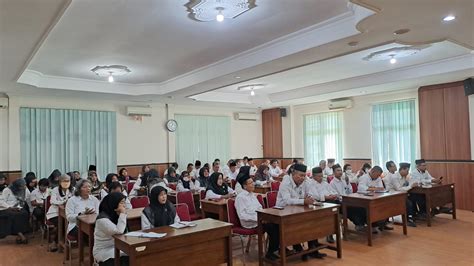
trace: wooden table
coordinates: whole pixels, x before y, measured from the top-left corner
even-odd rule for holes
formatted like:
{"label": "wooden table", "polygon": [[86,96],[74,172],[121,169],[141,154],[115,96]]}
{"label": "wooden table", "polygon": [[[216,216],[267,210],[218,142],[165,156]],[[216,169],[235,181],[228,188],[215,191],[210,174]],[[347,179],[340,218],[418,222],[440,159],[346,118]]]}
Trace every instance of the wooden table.
{"label": "wooden table", "polygon": [[[341,259],[342,253],[339,220],[339,211],[340,205],[328,203],[324,203],[323,206],[308,207],[306,206],[287,206],[282,210],[270,208],[257,211],[258,219],[258,241],[259,265],[263,265],[265,261],[272,263],[264,258],[264,243],[263,238],[264,232],[263,223],[271,223],[279,225],[280,243],[280,265],[286,265],[286,259],[296,256],[301,256],[305,254],[310,253],[323,248],[328,248],[337,251],[337,257]],[[285,247],[296,244],[318,239],[332,234],[336,234],[336,246],[329,245],[322,245],[287,257]]]}
{"label": "wooden table", "polygon": [[[347,235],[349,231],[347,225],[347,207],[360,207],[365,209],[368,228],[366,233],[368,240],[368,245],[372,247],[372,223],[378,221],[384,220],[394,216],[402,215],[403,225],[403,233],[407,236],[407,217],[406,208],[407,192],[395,191],[394,192],[378,193],[373,193],[373,195],[365,195],[358,193],[353,193],[343,197],[342,203],[344,232],[344,240],[347,240]],[[354,233],[360,233],[355,231],[350,231]]]}
{"label": "wooden table", "polygon": [[267,183],[267,184],[260,186],[255,186],[255,188],[254,192],[257,193],[262,194],[266,194],[266,193],[271,191],[271,185]]}
{"label": "wooden table", "polygon": [[[88,265],[92,265],[94,260],[93,255],[94,235],[95,225],[97,214],[90,214],[88,215],[82,215],[77,218],[78,229],[78,237],[79,259],[79,265],[82,265],[84,258],[84,249],[83,251],[84,244],[83,238],[84,234],[88,236],[89,258]],[[144,208],[138,208],[134,209],[127,209],[127,224],[129,227],[130,231],[141,230],[141,214]]]}
{"label": "wooden table", "polygon": [[212,200],[204,199],[200,201],[201,203],[201,207],[204,219],[205,218],[216,218],[221,221],[227,222],[228,221],[227,212],[227,199],[222,199],[218,201]]}
{"label": "wooden table", "polygon": [[210,219],[192,221],[197,225],[194,227],[189,227],[181,229],[175,229],[169,226],[158,227],[144,231],[149,232],[166,233],[166,236],[158,239],[150,238],[128,237],[124,235],[118,235],[114,236],[115,242],[115,265],[120,266],[119,254],[121,250],[129,256],[130,265],[171,265],[175,266],[184,265],[218,265],[224,263],[228,265],[232,265],[232,224]]}
{"label": "wooden table", "polygon": [[453,219],[456,219],[456,213],[455,190],[455,183],[450,183],[448,184],[434,184],[429,187],[417,187],[413,188],[408,192],[411,194],[417,194],[424,195],[426,200],[427,224],[430,228],[431,224],[431,208],[437,207],[441,207],[447,204],[452,203],[452,215]]}
{"label": "wooden table", "polygon": [[[200,191],[195,191],[194,193],[193,191],[193,196],[196,213],[200,213],[201,207],[200,205],[201,195]],[[172,192],[168,193],[168,198],[172,204],[177,204],[177,192]]]}

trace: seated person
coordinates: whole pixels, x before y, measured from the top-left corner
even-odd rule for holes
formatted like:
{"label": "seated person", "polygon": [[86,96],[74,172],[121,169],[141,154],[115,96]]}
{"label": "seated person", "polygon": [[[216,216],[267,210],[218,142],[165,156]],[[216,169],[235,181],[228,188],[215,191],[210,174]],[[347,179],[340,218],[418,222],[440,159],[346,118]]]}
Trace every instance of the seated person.
{"label": "seated person", "polygon": [[1,173],[0,174],[0,195],[2,194],[4,189],[8,187],[8,186],[6,182],[6,176]]}
{"label": "seated person", "polygon": [[34,208],[32,213],[38,222],[43,223],[45,218],[44,201],[46,200],[50,193],[49,188],[49,182],[47,178],[44,178],[39,181],[38,186],[30,195],[30,199],[31,205]]}
{"label": "seated person", "polygon": [[[384,177],[384,181],[387,191],[403,191],[407,192],[413,187],[419,186],[417,183],[410,183],[409,179],[410,179],[409,175],[410,163],[399,163],[399,171],[395,174]],[[408,225],[416,228],[414,207],[415,205],[413,196],[409,195],[408,196],[406,203],[407,214],[408,218]]]}
{"label": "seated person", "polygon": [[99,209],[99,201],[96,197],[91,194],[91,184],[89,180],[80,180],[77,184],[75,189],[74,196],[67,201],[65,211],[68,222],[68,226],[67,231],[68,234],[77,238],[78,234],[78,228],[76,223],[78,216],[97,213]]}
{"label": "seated person", "polygon": [[426,184],[437,183],[437,184],[441,183],[441,179],[437,179],[431,176],[429,172],[427,171],[427,167],[426,163],[424,159],[418,159],[420,160],[415,160],[416,168],[411,174],[411,177],[413,180],[421,185]]}
{"label": "seated person", "polygon": [[105,183],[103,185],[101,190],[100,191],[100,197],[101,199],[105,197],[109,192],[108,187],[112,184],[110,183],[119,181],[118,175],[114,173],[109,173],[106,177]]}
{"label": "seated person", "polygon": [[287,174],[284,171],[283,172],[279,166],[279,164],[278,160],[274,159],[270,161],[269,169],[270,181],[282,181],[283,177]]}
{"label": "seated person", "polygon": [[193,179],[190,175],[188,171],[183,171],[181,174],[180,178],[177,185],[177,192],[191,191],[195,191],[199,190],[200,186],[200,184],[198,180]]}
{"label": "seated person", "polygon": [[164,187],[160,186],[155,186],[151,191],[149,199],[151,200],[149,206],[144,209],[141,215],[141,229],[143,230],[150,229],[155,227],[166,226],[176,223],[180,222],[179,216],[177,215],[176,210],[173,204],[167,200],[167,191]]}
{"label": "seated person", "polygon": [[200,189],[204,190],[207,188],[209,181],[209,169],[206,167],[202,167],[199,171],[199,176],[197,179],[198,182],[199,180]]}
{"label": "seated person", "polygon": [[349,182],[352,183],[358,184],[358,178],[352,171],[352,166],[349,164],[345,164],[343,167],[343,175],[342,179],[344,180],[349,179]]}
{"label": "seated person", "polygon": [[[59,185],[52,189],[51,193],[50,202],[51,205],[47,211],[46,216],[47,220],[51,223],[58,229],[58,224],[59,206],[65,205],[68,199],[73,196],[74,188],[71,184],[71,177],[67,174],[59,176]],[[54,239],[52,243],[49,243],[49,250],[53,252],[57,251],[58,235],[56,231],[53,238]]]}
{"label": "seated person", "polygon": [[[99,264],[99,266],[110,266],[114,265],[115,251],[114,239],[113,236],[118,234],[122,234],[126,231],[127,221],[125,202],[126,197],[120,192],[111,192],[103,198],[99,206],[99,213],[96,220],[94,235],[93,255]],[[125,253],[121,252],[120,255],[120,265],[123,266],[129,265],[129,260]]]}
{"label": "seated person", "polygon": [[257,182],[258,183],[262,184],[267,182],[270,181],[269,172],[269,168],[267,165],[263,164],[261,164],[258,168],[258,169],[255,175],[255,179]]}
{"label": "seated person", "polygon": [[328,177],[328,176],[332,176],[333,174],[332,166],[335,164],[335,159],[327,159],[327,164],[326,168],[322,168],[323,170],[323,176]]}
{"label": "seated person", "polygon": [[392,177],[396,175],[397,169],[397,168],[394,162],[392,161],[388,161],[386,164],[387,172],[385,172],[382,174],[384,183],[385,183],[385,179],[388,178],[387,180],[392,178]]}
{"label": "seated person", "polygon": [[96,171],[89,171],[88,178],[89,181],[91,186],[91,194],[96,194],[100,193],[100,188],[101,190],[102,185],[98,178]]}
{"label": "seated person", "polygon": [[35,189],[36,189],[37,183],[37,178],[34,172],[28,172],[25,176],[25,180],[27,188],[28,189],[30,193]]}
{"label": "seated person", "polygon": [[368,173],[372,167],[371,166],[369,163],[364,163],[360,170],[357,172],[357,176],[358,178]]}
{"label": "seated person", "polygon": [[228,170],[227,168],[226,171],[226,175],[229,180],[235,180],[239,172],[237,165],[235,161],[231,161],[229,164]]}
{"label": "seated person", "polygon": [[239,169],[239,173],[236,179],[237,181],[236,186],[235,184],[235,189],[234,189],[236,194],[238,195],[239,193],[243,191],[243,188],[238,180],[240,179],[238,178],[245,178],[250,177],[250,166],[243,166]]}
{"label": "seated person", "polygon": [[26,183],[23,177],[12,182],[8,187],[4,189],[2,194],[0,197],[0,239],[10,235],[16,235],[16,244],[27,244],[28,240],[24,234],[30,231],[29,220],[30,215],[27,202],[30,198],[30,193],[26,186]]}
{"label": "seated person", "polygon": [[[291,169],[291,174],[287,177],[284,178],[279,188],[277,196],[276,206],[283,207],[290,205],[312,205],[316,200],[304,193],[308,191],[307,187],[306,174],[307,169],[306,165],[300,164],[295,164]],[[316,250],[315,252],[302,256],[303,261],[307,261],[309,256],[316,258],[322,258],[327,255]],[[316,248],[319,244],[317,239],[308,242],[308,246],[311,250],[311,248]],[[293,246],[293,250],[296,252],[301,252],[304,248],[299,244]]]}
{"label": "seated person", "polygon": [[234,190],[227,185],[224,181],[224,177],[222,173],[216,172],[210,176],[210,178],[209,185],[206,192],[206,199],[213,199],[215,200],[231,198],[231,197],[235,196],[235,194]]}
{"label": "seated person", "polygon": [[165,176],[169,174],[170,172],[169,173],[170,168],[172,168],[173,168],[175,173],[179,176],[181,173],[181,172],[178,168],[178,164],[175,162],[171,164],[171,167],[170,166],[169,168],[165,170],[164,174]]}
{"label": "seated person", "polygon": [[165,174],[165,175],[164,179],[166,184],[171,183],[178,183],[179,179],[177,175],[178,175],[177,171],[173,167],[169,167],[171,168],[168,168]]}
{"label": "seated person", "polygon": [[[123,194],[125,197],[125,205],[126,209],[131,209],[133,208],[130,201],[128,197],[127,191],[123,188],[122,184],[118,181],[114,181],[116,182],[113,182],[109,185],[108,190],[110,193],[115,192],[119,192]],[[109,194],[108,192],[104,197],[108,194]],[[100,198],[103,199],[103,197]]]}
{"label": "seated person", "polygon": [[253,158],[248,158],[248,163],[244,166],[249,166],[251,167],[249,172],[251,177],[254,177],[258,169],[254,162]]}
{"label": "seated person", "polygon": [[[257,217],[257,210],[261,210],[262,206],[253,192],[255,188],[253,180],[250,175],[242,173],[242,168],[246,167],[251,168],[248,166],[242,166],[237,180],[242,188],[242,192],[238,194],[235,200],[235,205],[237,214],[241,223],[242,227],[250,229],[254,229],[258,226]],[[279,249],[279,229],[278,225],[265,223],[263,225],[264,229],[267,233],[269,238],[269,243],[268,250],[265,257],[270,260],[276,260],[279,258],[273,253]]]}
{"label": "seated person", "polygon": [[337,193],[339,202],[340,201],[342,201],[342,196],[347,195],[353,193],[351,184],[350,184],[348,176],[345,176],[345,179],[342,179],[343,175],[341,165],[337,164],[333,166],[333,173],[334,177],[331,181],[330,185],[333,191]]}
{"label": "seated person", "polygon": [[118,177],[119,181],[124,182],[129,182],[130,178],[131,179],[128,174],[128,172],[126,168],[121,168],[119,171],[119,175]]}

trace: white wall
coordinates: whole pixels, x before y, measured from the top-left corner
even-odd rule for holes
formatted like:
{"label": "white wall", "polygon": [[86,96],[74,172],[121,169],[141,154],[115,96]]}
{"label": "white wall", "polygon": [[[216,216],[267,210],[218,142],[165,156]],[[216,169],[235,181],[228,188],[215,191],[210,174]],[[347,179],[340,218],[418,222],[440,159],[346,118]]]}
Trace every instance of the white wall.
{"label": "white wall", "polygon": [[470,133],[471,151],[471,156],[473,161],[474,159],[474,95],[470,95],[469,98],[469,108],[470,126]]}
{"label": "white wall", "polygon": [[262,157],[262,145],[261,120],[255,121],[235,121],[232,113],[245,110],[234,110],[222,108],[191,106],[170,106],[168,110],[164,104],[152,104],[153,112],[151,117],[144,117],[142,121],[136,121],[125,114],[126,106],[137,106],[137,103],[77,99],[55,98],[35,98],[11,96],[8,110],[0,110],[0,171],[8,171],[20,170],[20,140],[19,107],[61,108],[87,110],[94,110],[113,111],[117,112],[117,161],[118,165],[166,162],[175,161],[175,146],[174,133],[169,133],[165,128],[165,124],[168,118],[173,118],[175,113],[182,114],[223,115],[231,117],[231,157],[240,158],[246,155],[254,157]]}
{"label": "white wall", "polygon": [[[344,138],[343,158],[372,158],[371,135],[371,105],[376,103],[394,101],[405,99],[417,99],[417,89],[407,91],[355,97],[353,103],[353,107],[349,109],[345,109],[343,115],[343,122],[344,126],[343,133]],[[307,114],[328,112],[328,103],[325,102],[311,104],[294,106],[292,115],[294,132],[292,139],[294,143],[294,153],[291,157],[304,157],[303,132],[303,116]],[[417,154],[419,154],[419,143],[418,141]],[[418,120],[418,110],[416,110],[416,116]]]}

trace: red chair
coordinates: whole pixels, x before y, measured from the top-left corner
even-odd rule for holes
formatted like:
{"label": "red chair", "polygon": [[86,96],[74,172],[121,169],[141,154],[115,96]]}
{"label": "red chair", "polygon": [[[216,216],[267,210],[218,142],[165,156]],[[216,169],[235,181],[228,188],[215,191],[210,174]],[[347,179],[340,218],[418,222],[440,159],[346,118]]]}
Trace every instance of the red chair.
{"label": "red chair", "polygon": [[266,208],[263,197],[261,194],[257,194],[257,199],[262,206],[262,208]]}
{"label": "red chair", "polygon": [[189,212],[188,206],[185,204],[177,204],[175,205],[176,209],[176,212],[181,221],[191,221],[191,218]]}
{"label": "red chair", "polygon": [[205,199],[206,195],[206,190],[201,190],[200,193],[200,197],[201,201],[203,199]]}
{"label": "red chair", "polygon": [[177,186],[177,184],[175,183],[168,183],[168,185],[167,186],[173,190],[176,190]]}
{"label": "red chair", "polygon": [[327,176],[327,182],[329,183],[333,180],[334,176],[330,175],[332,176]]}
{"label": "red chair", "polygon": [[[227,201],[228,219],[229,223],[233,223],[232,232],[233,236],[239,236],[241,241],[242,252],[244,260],[244,266],[245,264],[245,253],[249,252],[250,245],[251,243],[251,239],[253,235],[257,235],[258,233],[257,229],[249,229],[242,227],[235,207],[235,203],[234,199],[230,199]],[[248,240],[246,248],[244,253],[244,247],[243,236],[248,236]]]}
{"label": "red chair", "polygon": [[129,195],[132,190],[135,183],[136,182],[129,181],[131,182],[127,183],[127,192]]}
{"label": "red chair", "polygon": [[177,204],[183,203],[187,205],[188,207],[190,216],[192,221],[196,220],[201,219],[200,215],[196,213],[193,194],[191,191],[186,191],[182,192],[178,192],[177,194],[176,201]]}
{"label": "red chair", "polygon": [[271,191],[277,191],[279,190],[280,182],[276,181],[277,182],[272,182],[271,185]]}
{"label": "red chair", "polygon": [[351,183],[353,193],[357,193],[358,189],[358,185],[355,183]]}
{"label": "red chair", "polygon": [[231,182],[231,188],[234,189],[235,189],[235,188],[237,181],[234,179],[232,179]]}
{"label": "red chair", "polygon": [[277,196],[278,192],[276,191],[270,191],[272,192],[267,192],[267,200],[268,208],[273,208],[276,204]]}
{"label": "red chair", "polygon": [[[46,200],[44,202],[45,217],[44,218],[44,227],[46,230],[46,237],[48,241],[48,244],[47,251],[50,251],[49,247],[49,243],[51,243],[51,232],[53,229],[54,231],[55,225],[46,218],[46,214],[48,211],[51,205],[51,196],[48,196]],[[42,241],[41,240],[41,245],[43,245],[44,236],[44,232],[43,234]]]}
{"label": "red chair", "polygon": [[149,206],[149,200],[148,196],[137,196],[139,197],[134,197],[130,199],[132,207],[133,208],[140,208]]}

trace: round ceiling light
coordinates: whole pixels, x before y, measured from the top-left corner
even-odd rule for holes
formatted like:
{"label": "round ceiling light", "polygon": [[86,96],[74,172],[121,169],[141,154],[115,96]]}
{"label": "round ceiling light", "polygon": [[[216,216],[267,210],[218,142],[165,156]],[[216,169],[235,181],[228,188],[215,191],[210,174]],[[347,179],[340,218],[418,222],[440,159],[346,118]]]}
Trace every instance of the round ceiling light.
{"label": "round ceiling light", "polygon": [[248,85],[239,86],[237,89],[237,90],[242,91],[252,91],[264,88],[266,86],[263,84],[250,84]]}
{"label": "round ceiling light", "polygon": [[[424,45],[426,46],[416,46],[396,47],[384,50],[374,52],[363,58],[363,60],[370,61],[391,60],[391,64],[396,63],[396,59],[411,56],[416,54],[422,50],[430,46],[428,45]],[[393,60],[390,59],[395,59],[395,63]]]}
{"label": "round ceiling light", "polygon": [[107,77],[108,81],[110,82],[114,82],[114,77],[117,76],[122,76],[127,74],[131,72],[131,71],[128,67],[121,65],[110,65],[106,66],[97,66],[90,70],[95,74],[100,77]]}
{"label": "round ceiling light", "polygon": [[402,35],[407,33],[410,32],[410,29],[406,29],[406,28],[404,29],[400,29],[393,32],[394,35]]}
{"label": "round ceiling light", "polygon": [[448,22],[456,19],[457,18],[453,15],[449,15],[445,17],[444,16],[443,21]]}

